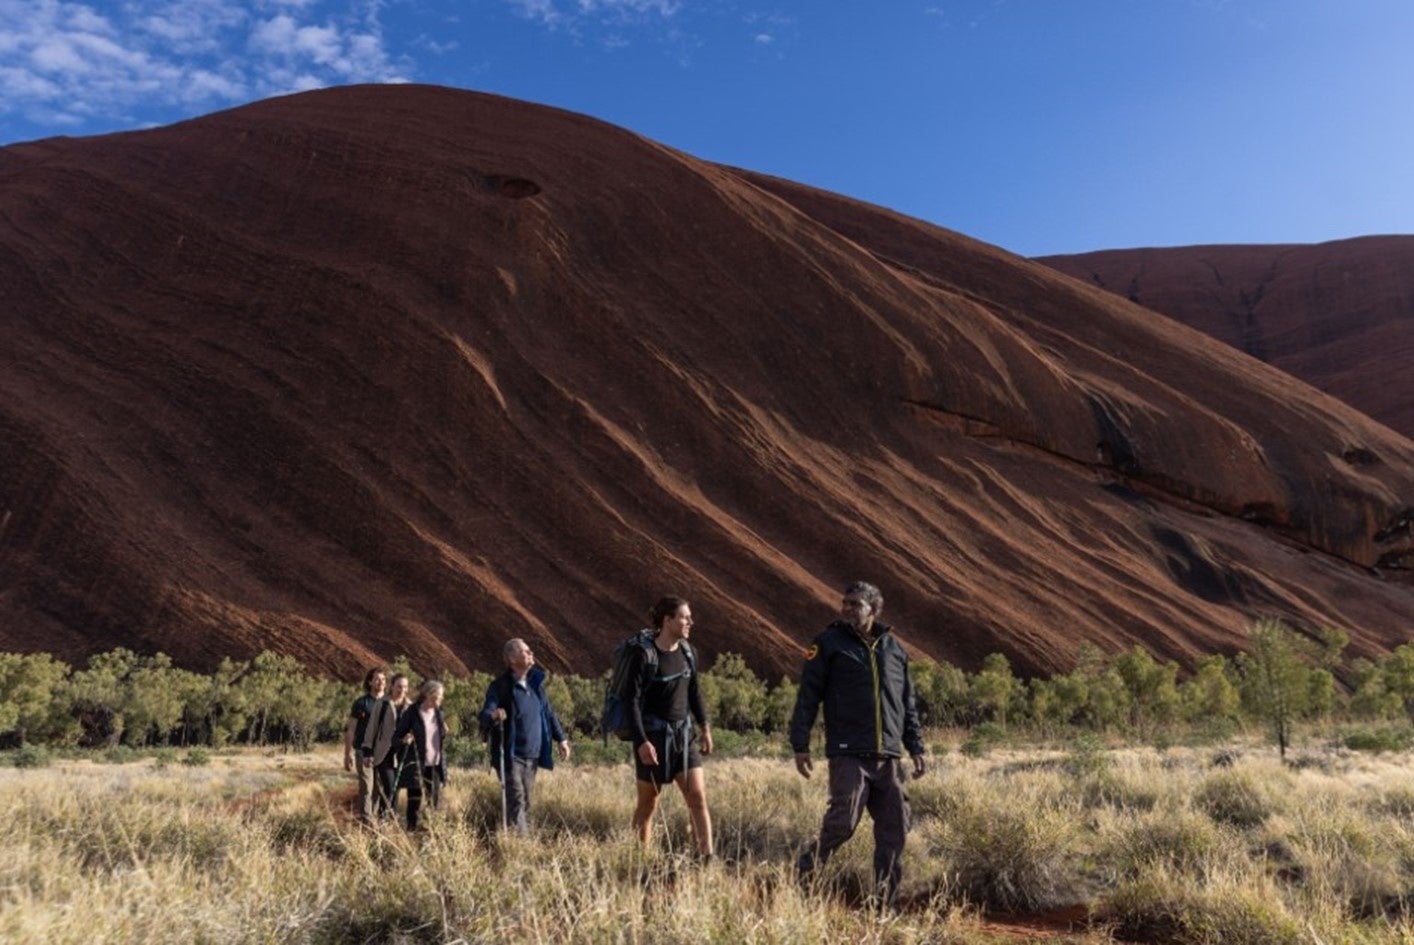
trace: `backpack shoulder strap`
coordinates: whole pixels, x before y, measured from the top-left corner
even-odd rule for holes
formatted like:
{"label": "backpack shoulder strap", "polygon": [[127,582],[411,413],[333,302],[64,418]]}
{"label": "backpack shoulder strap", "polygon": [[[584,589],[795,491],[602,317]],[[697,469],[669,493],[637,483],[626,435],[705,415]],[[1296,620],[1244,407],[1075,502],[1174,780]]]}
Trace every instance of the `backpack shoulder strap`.
{"label": "backpack shoulder strap", "polygon": [[377,719],[370,719],[372,724],[365,726],[362,748],[372,749],[376,747],[374,743],[377,735],[383,730],[383,726],[387,716],[387,712],[391,705],[391,701],[385,698],[379,700],[377,706]]}
{"label": "backpack shoulder strap", "polygon": [[654,643],[654,636],[649,630],[642,630],[635,639],[638,646],[642,648],[644,655],[644,661],[645,669],[656,673],[658,662],[658,651]]}

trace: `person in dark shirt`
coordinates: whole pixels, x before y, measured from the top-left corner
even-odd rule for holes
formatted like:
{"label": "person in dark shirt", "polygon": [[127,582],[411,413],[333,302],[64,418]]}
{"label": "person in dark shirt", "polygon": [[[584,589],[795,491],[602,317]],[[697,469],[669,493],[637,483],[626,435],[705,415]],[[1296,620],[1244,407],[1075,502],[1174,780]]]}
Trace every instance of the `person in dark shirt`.
{"label": "person in dark shirt", "polygon": [[796,869],[804,881],[852,835],[866,809],[873,820],[875,845],[873,863],[876,892],[887,906],[894,904],[901,878],[901,862],[910,816],[905,786],[907,775],[902,758],[907,751],[915,779],[927,770],[921,732],[910,676],[908,656],[888,625],[879,620],[884,601],[879,588],[863,581],[845,587],[839,618],[818,635],[808,650],[789,730],[796,768],[805,779],[811,777],[810,730],[823,706],[829,797],[818,840],[803,851]]}
{"label": "person in dark shirt", "polygon": [[545,689],[546,673],[536,664],[532,649],[518,637],[507,642],[502,650],[508,669],[489,684],[479,717],[482,730],[488,734],[491,764],[503,778],[505,825],[523,833],[527,832],[531,797],[537,770],[553,768],[552,741],[557,747],[562,760],[568,760],[572,751],[568,737],[551,704]]}
{"label": "person in dark shirt", "polygon": [[363,748],[366,727],[376,703],[383,696],[387,679],[386,672],[381,668],[372,668],[365,675],[364,692],[353,704],[345,729],[344,748],[344,771],[356,771],[358,783],[358,816],[363,823],[371,823],[373,818],[372,766],[368,754]]}
{"label": "person in dark shirt", "polygon": [[667,783],[676,783],[688,808],[698,854],[706,859],[713,855],[713,840],[701,756],[712,753],[712,737],[689,640],[693,622],[689,603],[674,596],[660,599],[650,614],[654,630],[652,640],[632,650],[635,662],[630,669],[631,686],[627,701],[634,730],[637,795],[637,804],[632,821],[642,843],[648,843],[659,793]]}

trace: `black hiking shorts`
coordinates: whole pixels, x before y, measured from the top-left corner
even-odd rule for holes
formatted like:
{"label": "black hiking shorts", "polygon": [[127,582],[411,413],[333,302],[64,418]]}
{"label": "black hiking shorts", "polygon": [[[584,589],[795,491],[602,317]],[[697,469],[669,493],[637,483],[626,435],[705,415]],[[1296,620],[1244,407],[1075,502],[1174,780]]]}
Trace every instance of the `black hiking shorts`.
{"label": "black hiking shorts", "polygon": [[665,784],[670,782],[688,770],[702,767],[702,761],[695,736],[689,743],[685,753],[681,745],[669,745],[668,757],[665,757],[662,733],[651,733],[649,737],[658,753],[659,764],[655,766],[644,765],[638,759],[635,750],[635,765],[637,781]]}

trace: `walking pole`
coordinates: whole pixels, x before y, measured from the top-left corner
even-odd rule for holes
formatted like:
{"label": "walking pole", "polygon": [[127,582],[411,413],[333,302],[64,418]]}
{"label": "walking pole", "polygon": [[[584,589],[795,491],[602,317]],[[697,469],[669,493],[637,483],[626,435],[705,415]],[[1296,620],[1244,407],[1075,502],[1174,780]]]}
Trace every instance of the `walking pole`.
{"label": "walking pole", "polygon": [[397,797],[401,784],[402,774],[407,762],[408,750],[412,746],[408,743],[404,743],[399,750],[398,763],[395,769],[392,790],[392,795],[389,805],[392,814],[395,819],[397,812],[396,805]]}
{"label": "walking pole", "polygon": [[380,821],[386,817],[393,806],[392,799],[388,797],[387,787],[378,766],[374,765],[372,769],[373,778],[375,783],[377,801],[381,804],[381,808],[376,819]]}

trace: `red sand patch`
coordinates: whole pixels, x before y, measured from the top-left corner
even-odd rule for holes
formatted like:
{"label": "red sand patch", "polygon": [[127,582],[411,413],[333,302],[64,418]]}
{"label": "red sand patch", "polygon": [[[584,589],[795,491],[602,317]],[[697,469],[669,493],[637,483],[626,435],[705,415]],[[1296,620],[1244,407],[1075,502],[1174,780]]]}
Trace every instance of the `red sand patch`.
{"label": "red sand patch", "polygon": [[1079,904],[1030,915],[1010,916],[990,916],[985,919],[983,925],[986,931],[992,934],[1019,940],[1041,940],[1083,933],[1089,927],[1089,910],[1085,905]]}

